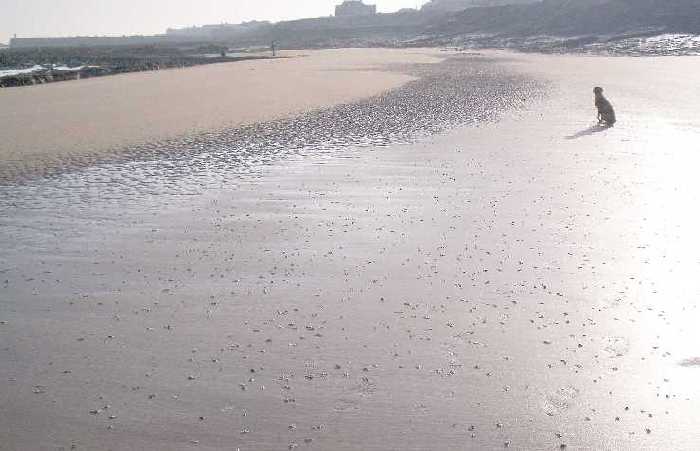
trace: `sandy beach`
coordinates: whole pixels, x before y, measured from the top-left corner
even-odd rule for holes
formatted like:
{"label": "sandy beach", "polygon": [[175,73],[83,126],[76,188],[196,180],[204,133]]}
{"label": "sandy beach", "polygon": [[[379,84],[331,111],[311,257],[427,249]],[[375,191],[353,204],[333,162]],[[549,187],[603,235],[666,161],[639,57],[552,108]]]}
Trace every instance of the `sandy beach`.
{"label": "sandy beach", "polygon": [[[700,70],[700,59],[550,56],[487,52],[445,60],[424,73],[359,75],[384,77],[391,92],[263,127],[215,133],[172,144],[183,158],[150,153],[144,158],[99,165],[0,188],[0,406],[0,450],[216,450],[555,449],[694,450],[700,446],[697,421],[700,404],[699,262],[698,159],[700,93],[692,76]],[[601,85],[617,109],[619,124],[608,130],[595,126],[592,87]],[[230,147],[243,139],[249,149],[276,149],[236,158]],[[396,116],[416,130],[389,136]],[[296,128],[304,144],[288,137]],[[76,82],[55,89],[79,89]],[[346,117],[347,128],[332,127]]]}
{"label": "sandy beach", "polygon": [[403,73],[389,70],[393,65],[428,64],[442,61],[444,53],[430,49],[401,50],[379,49],[342,49],[338,50],[281,52],[286,58],[228,63],[172,70],[123,74],[117,76],[1,90],[0,95],[0,176],[5,178],[27,170],[61,166],[66,162],[97,161],[102,156],[118,153],[131,145],[227,127],[232,127],[281,118],[311,110],[354,101],[400,86],[414,78]]}

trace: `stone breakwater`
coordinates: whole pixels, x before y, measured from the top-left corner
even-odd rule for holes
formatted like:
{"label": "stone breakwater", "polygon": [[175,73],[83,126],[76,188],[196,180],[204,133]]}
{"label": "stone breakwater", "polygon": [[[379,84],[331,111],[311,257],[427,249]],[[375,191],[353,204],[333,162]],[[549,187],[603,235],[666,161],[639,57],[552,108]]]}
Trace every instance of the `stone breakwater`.
{"label": "stone breakwater", "polygon": [[121,58],[106,62],[102,62],[97,66],[84,66],[74,69],[59,69],[48,67],[43,67],[35,71],[19,70],[14,74],[4,76],[0,75],[0,88],[12,88],[37,85],[65,81],[73,81],[88,78],[128,73],[190,67],[209,64],[234,62],[259,59],[269,59],[265,57],[255,56],[233,57],[223,56],[221,57],[191,57],[142,59],[134,58]]}
{"label": "stone breakwater", "polygon": [[410,73],[418,78],[402,87],[362,101],[310,112],[301,116],[153,142],[124,149],[107,158],[84,156],[42,162],[38,164],[12,161],[0,163],[0,182],[8,186],[18,182],[28,182],[37,177],[47,177],[71,187],[93,186],[109,174],[110,183],[103,186],[105,190],[114,190],[123,193],[143,186],[142,181],[158,176],[170,187],[204,187],[224,183],[232,177],[249,172],[259,165],[271,162],[288,155],[297,155],[312,152],[331,152],[346,146],[379,146],[412,141],[456,126],[497,119],[502,112],[523,106],[530,98],[544,94],[545,87],[542,83],[511,71],[504,65],[477,54],[465,54],[452,57],[439,64],[413,65],[391,69]]}
{"label": "stone breakwater", "polygon": [[37,69],[19,70],[9,75],[4,75],[0,73],[0,88],[6,88],[37,85],[62,81],[70,81],[106,75],[110,73],[110,70],[97,66],[92,66],[62,69],[57,69],[39,66]]}

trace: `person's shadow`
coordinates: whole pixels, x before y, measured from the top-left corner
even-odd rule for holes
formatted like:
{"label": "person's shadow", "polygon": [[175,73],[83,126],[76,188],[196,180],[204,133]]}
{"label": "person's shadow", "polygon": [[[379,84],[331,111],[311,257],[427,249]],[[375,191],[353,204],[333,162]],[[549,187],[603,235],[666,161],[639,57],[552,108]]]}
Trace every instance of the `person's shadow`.
{"label": "person's shadow", "polygon": [[569,140],[572,140],[606,131],[612,127],[609,126],[596,124],[578,132],[572,135],[564,137]]}

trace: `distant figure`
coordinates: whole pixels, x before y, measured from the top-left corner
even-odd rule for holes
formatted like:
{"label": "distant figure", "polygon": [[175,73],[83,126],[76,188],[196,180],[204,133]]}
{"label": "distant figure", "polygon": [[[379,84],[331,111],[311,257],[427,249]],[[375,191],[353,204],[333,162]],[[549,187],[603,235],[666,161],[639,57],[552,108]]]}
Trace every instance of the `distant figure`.
{"label": "distant figure", "polygon": [[616,119],[615,113],[611,103],[607,100],[603,94],[603,88],[599,87],[594,87],[595,101],[595,105],[598,111],[598,119],[600,125],[604,125],[610,127],[614,126]]}

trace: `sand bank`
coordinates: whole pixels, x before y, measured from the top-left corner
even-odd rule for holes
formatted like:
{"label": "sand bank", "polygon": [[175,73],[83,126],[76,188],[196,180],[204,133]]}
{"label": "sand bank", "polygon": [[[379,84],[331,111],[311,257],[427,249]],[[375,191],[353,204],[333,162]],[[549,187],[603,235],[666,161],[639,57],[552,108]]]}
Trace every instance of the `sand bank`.
{"label": "sand bank", "polygon": [[286,53],[287,58],[207,65],[184,69],[137,73],[38,86],[0,90],[0,164],[32,165],[111,152],[133,144],[208,130],[266,121],[371,96],[399,86],[413,79],[410,75],[388,71],[390,65],[438,62],[442,55],[436,50],[345,49]]}
{"label": "sand bank", "polygon": [[[700,135],[694,107],[700,104],[693,75],[700,70],[700,59],[614,59],[496,54],[496,69],[515,68],[550,84],[550,96],[533,98],[525,110],[410,144],[346,149],[286,158],[250,177],[241,177],[195,195],[168,195],[169,177],[150,175],[139,179],[149,196],[113,198],[103,195],[125,167],[105,168],[102,183],[63,186],[23,186],[26,197],[3,207],[0,297],[0,449],[102,449],[207,450],[230,449],[436,450],[441,449],[698,449],[698,278],[697,145]],[[596,128],[591,89],[602,84],[619,112],[615,129]],[[496,90],[481,101],[503,102]],[[189,177],[183,168],[172,179]]]}

